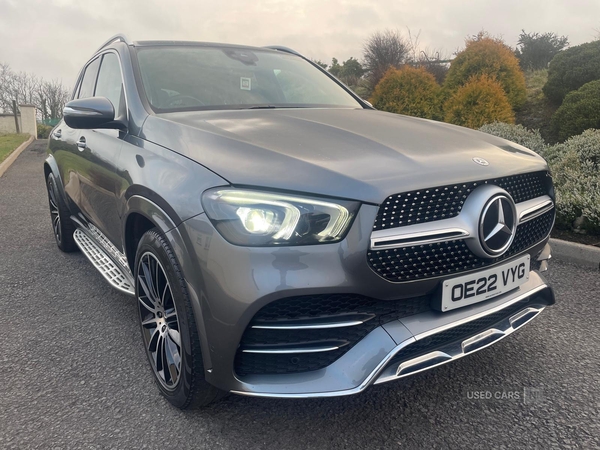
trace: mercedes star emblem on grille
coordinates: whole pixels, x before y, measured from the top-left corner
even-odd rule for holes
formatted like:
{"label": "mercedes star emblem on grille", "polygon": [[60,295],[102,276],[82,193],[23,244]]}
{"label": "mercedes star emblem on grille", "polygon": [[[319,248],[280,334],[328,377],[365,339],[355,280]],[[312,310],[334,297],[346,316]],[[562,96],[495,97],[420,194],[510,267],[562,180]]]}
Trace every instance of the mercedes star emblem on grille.
{"label": "mercedes star emblem on grille", "polygon": [[488,201],[484,208],[480,219],[479,230],[479,235],[481,244],[486,253],[493,257],[498,257],[505,253],[511,245],[515,235],[516,225],[516,210],[515,205],[512,199],[506,195],[502,194],[497,194]]}
{"label": "mercedes star emblem on grille", "polygon": [[476,163],[483,166],[488,166],[489,164],[489,162],[483,158],[477,157],[472,158],[472,160]]}

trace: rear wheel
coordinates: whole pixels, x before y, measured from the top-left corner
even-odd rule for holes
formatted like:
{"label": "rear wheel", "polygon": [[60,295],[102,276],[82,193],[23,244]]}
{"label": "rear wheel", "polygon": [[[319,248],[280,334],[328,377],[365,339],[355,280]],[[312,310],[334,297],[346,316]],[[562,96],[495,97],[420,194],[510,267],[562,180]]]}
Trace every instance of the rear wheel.
{"label": "rear wheel", "polygon": [[73,238],[73,234],[76,228],[70,217],[69,211],[58,191],[56,179],[51,172],[47,178],[47,188],[50,212],[54,236],[58,247],[64,252],[75,252],[78,248]]}
{"label": "rear wheel", "polygon": [[176,407],[183,409],[207,405],[222,397],[225,393],[208,383],[205,379],[200,344],[192,308],[181,271],[170,246],[164,236],[154,229],[143,234],[138,246],[135,266],[136,296],[138,300],[140,323],[143,341],[148,359],[158,386],[164,397]]}

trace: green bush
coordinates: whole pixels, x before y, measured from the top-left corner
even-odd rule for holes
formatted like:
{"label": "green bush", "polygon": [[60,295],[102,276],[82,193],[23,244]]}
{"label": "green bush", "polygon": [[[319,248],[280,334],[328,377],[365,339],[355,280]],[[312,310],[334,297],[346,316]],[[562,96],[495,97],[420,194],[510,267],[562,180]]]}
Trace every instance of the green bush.
{"label": "green bush", "polygon": [[372,96],[371,102],[375,108],[385,111],[430,119],[436,119],[441,117],[439,102],[440,87],[437,83],[434,76],[423,68],[415,68],[408,65],[400,69],[390,69],[376,86]]}
{"label": "green bush", "polygon": [[577,90],[567,94],[562,104],[554,114],[551,119],[551,128],[554,135],[559,141],[563,141],[573,136],[579,135],[584,131],[591,128],[600,129],[600,80],[587,83]]}
{"label": "green bush", "polygon": [[37,138],[40,139],[48,139],[51,131],[52,127],[39,123],[37,125]]}
{"label": "green bush", "polygon": [[554,145],[548,145],[541,136],[539,130],[531,130],[521,125],[517,125],[505,123],[496,122],[482,126],[479,130],[495,136],[503,138],[521,145],[537,153],[546,159],[550,165],[561,159],[566,151],[564,144]]}
{"label": "green bush", "polygon": [[566,95],[570,92],[578,89],[588,82],[600,79],[600,40],[583,44],[578,46],[572,47],[557,54],[550,63],[548,71],[548,80],[543,89],[545,96],[557,105],[561,104]]}
{"label": "green bush", "polygon": [[499,122],[494,122],[483,126],[478,130],[517,143],[545,157],[549,147],[545,142],[537,130],[533,131],[528,129],[521,125],[516,125]]}
{"label": "green bush", "polygon": [[577,219],[583,219],[581,228],[595,234],[600,234],[600,178],[598,174],[598,164],[589,159],[585,159],[585,151],[593,146],[600,148],[600,132],[595,130],[591,133],[586,133],[575,137],[565,143],[566,151],[563,158],[552,166],[556,192],[557,220],[557,226],[564,228],[571,228]]}
{"label": "green bush", "polygon": [[474,78],[466,84],[458,89],[456,93],[448,99],[444,105],[444,121],[458,125],[477,129],[486,124],[496,122],[503,122],[514,123],[514,113],[506,95],[500,84],[489,76],[483,75]]}
{"label": "green bush", "polygon": [[549,163],[553,176],[556,198],[557,219],[556,224],[557,228],[570,229],[574,228],[575,221],[582,223],[581,228],[586,231],[595,234],[600,234],[600,179],[598,175],[600,168],[600,130],[588,130],[580,135],[571,138],[564,143],[552,146],[548,146],[539,141],[539,133],[529,131],[518,125],[496,124],[489,124],[479,130],[516,142],[533,150],[545,157]]}
{"label": "green bush", "polygon": [[518,60],[511,49],[501,41],[481,33],[473,39],[467,41],[465,50],[459,52],[452,62],[444,83],[444,90],[451,95],[475,76],[486,75],[498,81],[505,92],[512,108],[518,108],[523,105],[526,99],[526,87],[524,75],[520,68]]}
{"label": "green bush", "polygon": [[576,153],[581,163],[589,163],[594,170],[600,170],[600,130],[592,130],[590,129],[577,136],[572,137],[563,144],[567,151],[571,150]]}

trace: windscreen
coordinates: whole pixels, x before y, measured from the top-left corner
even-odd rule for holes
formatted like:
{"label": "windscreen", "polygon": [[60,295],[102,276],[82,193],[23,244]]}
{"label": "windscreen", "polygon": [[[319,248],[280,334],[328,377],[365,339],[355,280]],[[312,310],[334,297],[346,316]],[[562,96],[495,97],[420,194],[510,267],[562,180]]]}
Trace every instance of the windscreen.
{"label": "windscreen", "polygon": [[165,112],[191,110],[271,108],[333,107],[362,108],[360,104],[341,87],[318,69],[301,57],[281,52],[230,47],[176,46],[138,47],[137,56],[144,90],[149,103],[156,112]]}

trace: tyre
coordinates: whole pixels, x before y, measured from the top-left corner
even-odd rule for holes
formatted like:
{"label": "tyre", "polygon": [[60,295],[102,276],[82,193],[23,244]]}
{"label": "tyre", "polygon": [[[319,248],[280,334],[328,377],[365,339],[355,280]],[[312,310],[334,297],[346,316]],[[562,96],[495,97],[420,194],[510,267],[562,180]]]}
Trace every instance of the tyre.
{"label": "tyre", "polygon": [[51,172],[47,178],[47,188],[50,212],[55,240],[59,249],[65,252],[73,252],[79,250],[74,240],[73,234],[76,229],[75,225],[70,218],[70,213],[63,199],[59,193],[56,179]]}
{"label": "tyre", "polygon": [[143,235],[139,242],[135,263],[136,296],[138,305],[142,337],[147,356],[157,385],[164,397],[172,404],[181,409],[185,409],[208,405],[224,396],[225,392],[218,389],[205,380],[201,349],[191,303],[188,296],[184,279],[173,251],[165,237],[156,230],[150,230]]}

